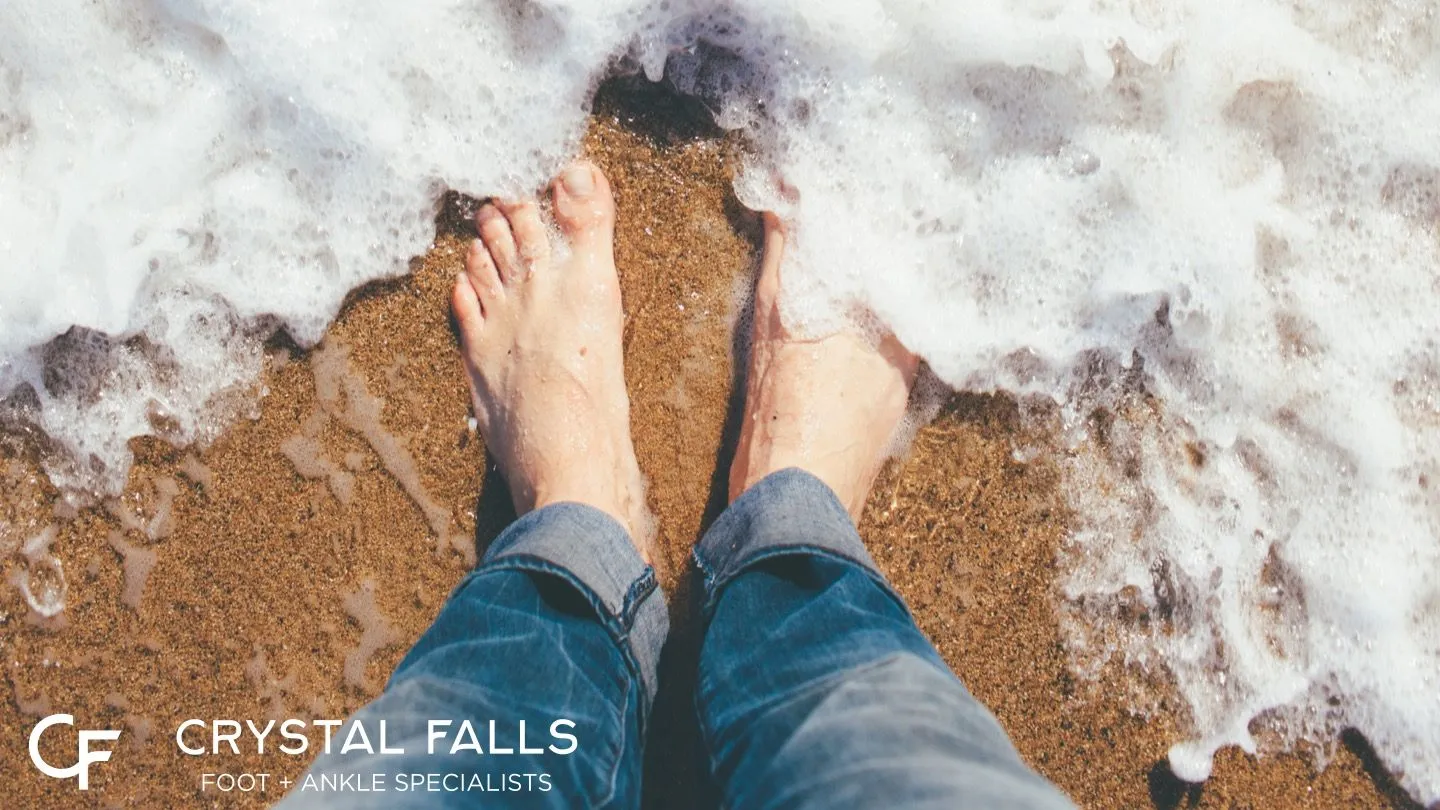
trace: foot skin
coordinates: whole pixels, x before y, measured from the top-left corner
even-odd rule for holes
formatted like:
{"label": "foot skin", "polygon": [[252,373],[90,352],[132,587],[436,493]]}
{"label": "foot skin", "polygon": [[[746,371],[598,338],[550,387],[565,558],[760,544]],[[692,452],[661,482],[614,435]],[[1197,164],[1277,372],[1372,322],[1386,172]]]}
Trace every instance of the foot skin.
{"label": "foot skin", "polygon": [[877,344],[860,334],[841,332],[817,339],[798,339],[782,323],[778,304],[781,293],[780,272],[785,236],[777,216],[766,213],[764,255],[755,295],[754,326],[744,414],[737,451],[730,471],[729,494],[731,502],[770,473],[796,466],[818,477],[833,490],[857,524],[872,485],[887,456],[891,438],[904,415],[918,368],[918,359],[889,334]]}
{"label": "foot skin", "polygon": [[557,502],[579,502],[600,509],[622,522],[649,563],[648,542],[651,523],[630,434],[629,405],[623,372],[621,295],[613,256],[614,204],[608,181],[596,166],[583,162],[570,166],[552,186],[554,218],[565,241],[553,241],[535,201],[498,201],[484,205],[475,218],[480,237],[473,242],[451,298],[460,333],[460,344],[480,432],[509,486],[518,516]]}

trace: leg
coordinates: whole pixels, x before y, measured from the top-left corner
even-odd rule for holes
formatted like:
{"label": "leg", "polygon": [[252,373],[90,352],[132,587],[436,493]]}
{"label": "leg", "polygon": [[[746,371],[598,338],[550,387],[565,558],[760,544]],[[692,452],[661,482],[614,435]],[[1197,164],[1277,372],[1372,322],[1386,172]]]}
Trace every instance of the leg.
{"label": "leg", "polygon": [[501,791],[505,807],[638,806],[643,732],[656,687],[656,668],[668,617],[643,545],[631,540],[648,526],[641,481],[630,440],[622,361],[620,291],[611,252],[615,208],[604,177],[589,164],[576,164],[555,184],[555,215],[567,241],[552,246],[534,203],[486,204],[476,216],[481,238],[474,243],[452,300],[479,427],[512,492],[520,519],[493,543],[481,565],[458,586],[434,623],[400,664],[383,694],[334,732],[329,753],[322,754],[284,802],[287,807],[477,806]]}
{"label": "leg", "polygon": [[708,532],[694,555],[704,577],[708,629],[702,648],[698,708],[714,774],[731,808],[1069,807],[1063,795],[1024,765],[993,716],[971,696],[916,627],[905,606],[875,568],[854,527],[905,405],[917,362],[891,337],[875,343],[847,334],[798,341],[783,328],[777,307],[782,237],[774,218],[767,218],[766,258],[757,289],[755,332],[744,425],[731,476],[731,506]]}
{"label": "leg", "polygon": [[[481,566],[462,581],[433,624],[397,668],[383,694],[334,731],[329,754],[322,753],[284,802],[283,807],[473,807],[503,789],[505,807],[564,808],[574,806],[629,808],[639,806],[642,734],[655,690],[655,669],[668,625],[653,569],[642,561],[623,528],[603,511],[576,503],[560,503],[525,515],[495,541]],[[343,752],[355,738],[357,724],[370,745]],[[373,787],[377,774],[384,791],[356,792],[356,786]],[[415,783],[413,775],[435,774],[435,781]],[[381,745],[404,754],[383,754]]]}

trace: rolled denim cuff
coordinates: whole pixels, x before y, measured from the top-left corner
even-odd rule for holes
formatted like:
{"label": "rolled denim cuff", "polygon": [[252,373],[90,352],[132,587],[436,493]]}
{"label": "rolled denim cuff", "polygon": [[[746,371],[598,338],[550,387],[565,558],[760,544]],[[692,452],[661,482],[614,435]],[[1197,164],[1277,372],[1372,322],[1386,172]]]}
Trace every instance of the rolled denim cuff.
{"label": "rolled denim cuff", "polygon": [[591,604],[607,631],[626,655],[641,681],[646,713],[656,694],[658,662],[668,631],[668,611],[653,568],[645,563],[625,529],[612,517],[600,510],[583,504],[568,502],[553,504],[527,514],[511,525],[490,545],[480,570],[515,569],[544,573],[560,578],[575,587]]}
{"label": "rolled denim cuff", "polygon": [[784,555],[815,554],[843,560],[860,567],[900,604],[904,604],[885,579],[869,555],[847,511],[830,488],[816,476],[798,468],[788,468],[771,474],[752,486],[726,509],[696,546],[693,556],[702,575],[705,594],[704,612],[708,618],[726,584],[747,569],[760,562]]}

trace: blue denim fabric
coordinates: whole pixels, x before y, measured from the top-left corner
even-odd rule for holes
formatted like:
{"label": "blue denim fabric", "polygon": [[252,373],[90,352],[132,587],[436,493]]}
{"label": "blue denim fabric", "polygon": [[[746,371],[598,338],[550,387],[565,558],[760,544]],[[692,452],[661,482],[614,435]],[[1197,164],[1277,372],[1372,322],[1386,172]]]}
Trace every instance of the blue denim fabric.
{"label": "blue denim fabric", "polygon": [[[694,553],[703,579],[707,627],[701,653],[697,708],[713,774],[726,810],[757,808],[1070,808],[1065,796],[1023,764],[998,723],[947,668],[867,554],[846,511],[821,480],[793,468],[769,476],[738,499],[709,530]],[[652,570],[643,564],[620,525],[596,509],[565,503],[527,515],[502,534],[397,670],[382,696],[356,714],[374,740],[380,718],[389,721],[389,743],[405,747],[406,755],[322,755],[310,769],[313,777],[428,772],[489,776],[493,787],[525,773],[549,773],[550,791],[355,793],[293,791],[282,807],[639,807],[642,741],[668,621]],[[497,744],[516,748],[516,721],[528,719],[531,746],[551,743],[545,728],[554,717],[574,720],[579,749],[570,755],[492,755],[485,720],[497,719]],[[425,755],[427,718],[475,721],[485,755]],[[336,752],[347,732],[336,732]]]}
{"label": "blue denim fabric", "polygon": [[844,508],[823,481],[792,468],[771,475],[747,491],[712,526],[694,552],[703,577],[708,625],[701,652],[697,707],[714,780],[728,810],[759,808],[877,808],[1064,808],[1073,806],[1058,790],[1023,764],[995,717],[969,694],[915,625],[905,605],[875,567]]}
{"label": "blue denim fabric", "polygon": [[[383,693],[334,732],[331,754],[321,754],[279,808],[572,808],[633,808],[639,806],[643,732],[655,693],[658,658],[668,630],[668,615],[653,570],[644,563],[621,525],[598,509],[570,503],[553,505],[522,517],[493,542],[480,566],[459,584],[433,624],[398,666]],[[354,724],[360,723],[376,753],[339,753]],[[469,750],[449,754],[463,720],[470,720],[483,756]],[[441,774],[436,790],[400,790],[396,778],[413,779],[409,774]],[[569,740],[550,737],[550,724],[560,718],[575,724],[560,730],[577,738],[576,750],[563,756],[548,748],[569,749]],[[429,721],[451,720],[433,755],[427,752]],[[384,720],[388,746],[406,751],[399,755],[380,755],[379,727]],[[520,721],[526,721],[526,745],[543,754],[520,754]],[[306,790],[309,781],[345,785],[343,790]],[[384,791],[359,792],[357,786],[371,787],[378,774]],[[462,782],[472,789],[448,790]],[[547,774],[548,791],[537,775]],[[493,745],[489,723],[495,721]]]}

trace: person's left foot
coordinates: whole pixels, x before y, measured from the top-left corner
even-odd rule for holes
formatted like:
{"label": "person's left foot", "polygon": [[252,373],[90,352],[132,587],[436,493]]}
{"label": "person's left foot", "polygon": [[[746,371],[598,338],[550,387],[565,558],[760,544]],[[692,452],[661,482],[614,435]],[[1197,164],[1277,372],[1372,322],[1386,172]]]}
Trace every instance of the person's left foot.
{"label": "person's left foot", "polygon": [[502,201],[482,206],[476,217],[480,238],[473,242],[451,300],[460,331],[460,343],[481,435],[508,483],[518,515],[561,501],[581,502],[606,512],[624,524],[647,561],[650,520],[630,435],[628,398],[623,372],[621,295],[612,250],[615,208],[608,182],[598,168],[583,161],[570,166],[553,185],[555,219],[565,239],[553,244],[535,201]]}
{"label": "person's left foot", "polygon": [[808,471],[828,485],[858,525],[872,486],[885,461],[896,430],[904,416],[921,361],[890,333],[871,339],[848,329],[813,339],[795,335],[781,318],[781,268],[786,234],[776,214],[765,213],[765,251],[756,287],[752,339],[743,422],[728,482],[731,502],[770,474],[793,466]]}

